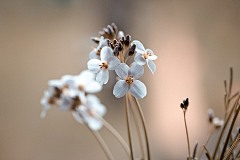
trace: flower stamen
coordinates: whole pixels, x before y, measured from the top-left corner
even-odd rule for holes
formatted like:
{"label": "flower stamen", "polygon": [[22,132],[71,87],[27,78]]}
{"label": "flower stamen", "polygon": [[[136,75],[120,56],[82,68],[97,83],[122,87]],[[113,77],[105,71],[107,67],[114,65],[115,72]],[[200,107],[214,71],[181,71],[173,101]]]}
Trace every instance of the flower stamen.
{"label": "flower stamen", "polygon": [[107,69],[108,67],[108,66],[107,62],[103,62],[101,63],[103,64],[99,65],[101,69],[104,68],[102,69]]}
{"label": "flower stamen", "polygon": [[148,56],[151,56],[151,54],[148,50],[147,52],[143,54],[144,59],[148,59]]}
{"label": "flower stamen", "polygon": [[126,79],[126,83],[131,84],[133,83],[133,76],[128,76]]}

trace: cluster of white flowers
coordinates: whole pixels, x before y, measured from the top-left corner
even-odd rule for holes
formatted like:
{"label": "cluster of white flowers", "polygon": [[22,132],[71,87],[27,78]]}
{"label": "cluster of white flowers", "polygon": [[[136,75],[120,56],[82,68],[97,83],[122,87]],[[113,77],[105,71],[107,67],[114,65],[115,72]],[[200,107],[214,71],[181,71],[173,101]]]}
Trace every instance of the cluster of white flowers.
{"label": "cluster of white flowers", "polygon": [[65,111],[72,111],[74,118],[80,123],[87,123],[89,127],[93,130],[98,130],[102,127],[102,123],[95,117],[95,114],[102,117],[106,114],[106,108],[95,95],[90,93],[96,93],[102,90],[102,85],[95,81],[95,74],[87,70],[83,70],[79,75],[64,75],[61,79],[57,80],[50,80],[48,83],[50,89],[44,92],[44,97],[40,100],[43,107],[41,114],[41,118],[45,118],[47,110],[51,108],[54,105],[58,106],[60,110]]}
{"label": "cluster of white flowers", "polygon": [[[146,96],[147,92],[146,86],[140,81],[138,79],[143,75],[144,71],[143,65],[147,63],[147,64],[153,75],[155,73],[156,67],[152,60],[156,60],[157,56],[153,54],[153,51],[149,49],[145,49],[141,42],[136,40],[132,41],[130,35],[125,36],[123,31],[119,31],[114,23],[113,23],[105,28],[100,32],[100,37],[92,37],[91,39],[98,44],[96,48],[93,48],[89,55],[90,59],[87,64],[89,70],[84,70],[78,75],[64,75],[60,80],[50,80],[48,83],[50,89],[44,92],[44,96],[41,100],[41,104],[44,106],[41,114],[42,119],[46,116],[47,110],[51,108],[51,106],[56,105],[58,106],[60,110],[68,111],[72,111],[75,119],[80,123],[87,123],[92,130],[99,130],[102,126],[102,122],[96,118],[101,117],[106,113],[106,107],[100,103],[100,100],[94,95],[91,93],[96,93],[102,90],[102,85],[107,83],[109,79],[109,71],[114,70],[119,78],[118,82],[114,85],[113,93],[117,99],[127,94],[128,91],[136,98],[140,99]],[[134,62],[129,65],[126,63],[129,57],[134,56],[135,53]]]}
{"label": "cluster of white flowers", "polygon": [[[149,49],[145,49],[143,45],[140,41],[135,40],[131,42],[131,38],[130,34],[125,37],[123,32],[117,30],[115,24],[111,24],[113,25],[108,25],[108,29],[104,28],[100,34],[102,34],[101,38],[92,38],[92,40],[98,43],[98,47],[92,50],[89,55],[90,59],[87,64],[88,64],[88,69],[93,72],[97,74],[96,81],[103,85],[107,83],[109,79],[109,71],[114,70],[121,80],[118,81],[114,87],[113,92],[116,98],[123,97],[128,91],[136,98],[140,99],[146,96],[147,92],[146,87],[141,81],[137,80],[142,76],[144,72],[143,66],[146,62],[153,75],[157,66],[152,62],[158,58],[154,55],[153,51]],[[135,54],[134,58],[135,62],[129,65],[128,66],[126,62],[129,57],[134,55]]]}

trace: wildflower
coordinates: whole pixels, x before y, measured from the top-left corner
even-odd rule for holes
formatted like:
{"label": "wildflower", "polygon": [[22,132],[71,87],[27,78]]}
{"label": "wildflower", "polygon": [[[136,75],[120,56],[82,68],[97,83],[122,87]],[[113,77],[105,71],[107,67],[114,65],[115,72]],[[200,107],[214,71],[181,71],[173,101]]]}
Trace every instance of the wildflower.
{"label": "wildflower", "polygon": [[120,80],[115,84],[114,88],[113,93],[117,99],[118,98],[122,97],[129,91],[135,97],[139,99],[140,99],[146,96],[147,93],[146,88],[146,86],[140,81],[136,79],[140,78],[143,75],[144,71],[143,67],[142,66],[137,64],[138,63],[133,63],[131,67],[129,68],[125,63],[121,63],[117,69],[115,70],[117,74],[122,80]]}
{"label": "wildflower", "polygon": [[109,78],[109,74],[108,70],[115,70],[118,66],[120,64],[120,60],[116,57],[113,56],[113,52],[111,48],[109,47],[103,47],[101,51],[101,56],[100,54],[101,60],[96,59],[92,59],[88,61],[88,69],[92,72],[97,73],[96,80],[102,85],[107,83]]}
{"label": "wildflower", "polygon": [[156,67],[152,60],[156,60],[158,57],[155,55],[154,55],[152,50],[148,49],[145,50],[144,46],[143,45],[140,41],[134,40],[131,44],[131,45],[135,44],[136,46],[136,50],[137,52],[134,58],[135,62],[140,65],[144,65],[147,61],[147,64],[152,73],[153,75],[156,69]]}
{"label": "wildflower", "polygon": [[223,127],[224,122],[225,121],[217,117],[214,117],[212,122],[214,127],[217,129],[221,127],[222,125]]}
{"label": "wildflower", "polygon": [[101,49],[105,46],[108,46],[107,39],[104,39],[104,37],[102,35],[98,44],[97,48],[95,48],[90,52],[89,57],[91,59],[99,59],[100,57],[100,53]]}
{"label": "wildflower", "polygon": [[101,104],[99,99],[96,96],[92,95],[88,95],[86,98],[86,104],[83,104],[79,105],[75,112],[72,113],[76,121],[80,123],[83,123],[83,121],[88,124],[88,125],[91,129],[96,131],[102,128],[103,125],[102,125],[101,121],[96,118],[96,115],[102,117],[106,114],[106,107],[102,104]]}

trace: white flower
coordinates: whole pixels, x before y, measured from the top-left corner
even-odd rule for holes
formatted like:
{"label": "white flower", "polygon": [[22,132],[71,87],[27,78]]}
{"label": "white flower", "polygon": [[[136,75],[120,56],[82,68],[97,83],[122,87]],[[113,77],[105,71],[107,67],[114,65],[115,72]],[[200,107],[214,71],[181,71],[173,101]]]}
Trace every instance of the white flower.
{"label": "white flower", "polygon": [[96,82],[95,78],[95,74],[89,71],[90,70],[85,70],[83,71],[79,74],[80,75],[75,76],[74,80],[75,84],[75,86],[78,90],[88,93],[96,93],[102,90],[102,85],[101,85],[97,82]]}
{"label": "white flower", "polygon": [[54,103],[52,99],[52,96],[49,91],[44,91],[44,96],[41,100],[40,102],[42,106],[43,104],[43,108],[42,111],[40,115],[41,118],[45,118],[46,117],[47,109],[48,111],[53,103]]}
{"label": "white flower", "polygon": [[213,119],[213,123],[212,121],[214,127],[217,129],[221,127],[222,125],[223,127],[224,122],[225,121],[217,117],[214,117]]}
{"label": "white flower", "polygon": [[136,79],[140,78],[143,75],[144,71],[143,67],[134,62],[130,68],[125,63],[121,63],[117,69],[115,70],[117,74],[122,80],[120,80],[115,84],[114,88],[113,93],[117,99],[118,98],[122,97],[129,91],[135,97],[139,99],[140,99],[146,96],[147,92],[146,90],[146,86],[140,81]]}
{"label": "white flower", "polygon": [[97,73],[96,80],[98,82],[102,85],[107,83],[109,78],[109,74],[108,70],[115,70],[118,66],[120,64],[120,60],[116,57],[113,56],[113,52],[111,48],[109,47],[103,47],[101,51],[101,56],[100,54],[101,60],[96,59],[92,59],[88,61],[88,69],[92,72]]}
{"label": "white flower", "polygon": [[102,125],[101,121],[96,118],[95,115],[96,114],[101,117],[105,115],[106,113],[106,107],[100,103],[100,100],[94,95],[88,95],[86,98],[87,101],[85,105],[83,104],[78,106],[77,111],[73,112],[73,116],[77,122],[82,123],[83,123],[83,121],[88,124],[88,125],[91,129],[96,131],[102,128],[103,125]]}
{"label": "white flower", "polygon": [[95,48],[90,52],[89,57],[91,59],[99,59],[100,57],[100,51],[104,46],[108,46],[107,41],[108,40],[103,38],[105,37],[101,36],[99,43],[97,48]]}
{"label": "white flower", "polygon": [[158,57],[155,55],[154,55],[152,50],[148,49],[145,50],[144,46],[143,45],[140,41],[134,40],[131,44],[131,45],[135,44],[136,46],[136,50],[137,52],[134,58],[135,62],[140,65],[144,65],[147,61],[147,64],[152,73],[153,75],[156,69],[156,67],[152,60],[156,60]]}

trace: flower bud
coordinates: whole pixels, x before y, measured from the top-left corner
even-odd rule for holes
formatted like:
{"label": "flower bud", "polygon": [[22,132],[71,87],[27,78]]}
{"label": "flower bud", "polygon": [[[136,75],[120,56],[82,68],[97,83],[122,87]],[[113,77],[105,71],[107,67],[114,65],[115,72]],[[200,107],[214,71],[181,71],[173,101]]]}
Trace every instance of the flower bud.
{"label": "flower bud", "polygon": [[188,107],[189,103],[189,99],[187,98],[183,100],[184,106],[187,107]]}
{"label": "flower bud", "polygon": [[136,48],[136,44],[133,44],[129,49],[128,56],[133,56]]}
{"label": "flower bud", "polygon": [[112,43],[109,39],[107,39],[107,43],[110,48],[113,49],[114,49],[114,47]]}
{"label": "flower bud", "polygon": [[96,37],[91,37],[90,39],[94,42],[98,44],[99,44],[100,40],[100,38]]}
{"label": "flower bud", "polygon": [[123,46],[121,42],[119,42],[118,45],[118,50],[121,51],[123,50]]}
{"label": "flower bud", "polygon": [[114,55],[117,56],[119,55],[119,52],[118,47],[115,47],[113,51]]}
{"label": "flower bud", "polygon": [[115,23],[112,23],[111,25],[115,34],[117,34],[118,30],[118,29]]}
{"label": "flower bud", "polygon": [[109,25],[107,26],[108,32],[111,36],[112,35],[114,34],[114,30],[113,30],[112,26]]}
{"label": "flower bud", "polygon": [[119,31],[117,35],[117,39],[121,39],[123,36],[125,38],[124,32],[123,31]]}
{"label": "flower bud", "polygon": [[211,124],[213,120],[213,119],[215,116],[213,109],[209,108],[207,111],[208,115],[208,119]]}
{"label": "flower bud", "polygon": [[181,109],[184,109],[185,108],[183,103],[180,104]]}
{"label": "flower bud", "polygon": [[128,35],[127,34],[125,42],[125,46],[127,46],[128,47],[130,43],[131,39],[131,37],[132,36]]}

